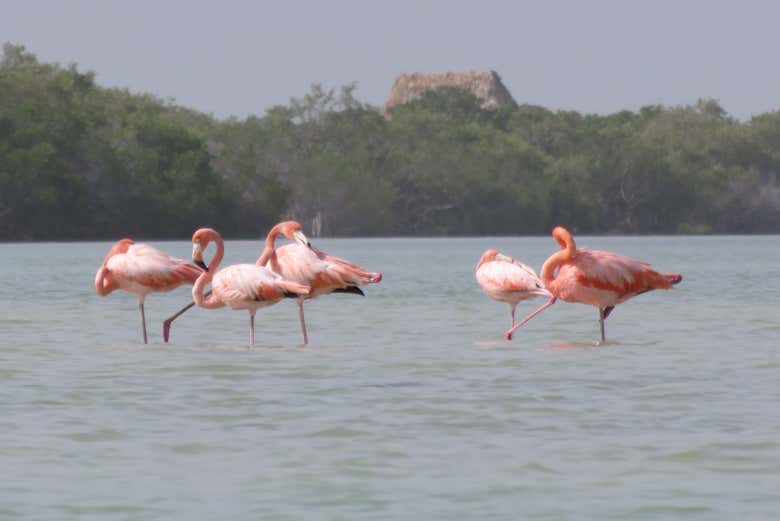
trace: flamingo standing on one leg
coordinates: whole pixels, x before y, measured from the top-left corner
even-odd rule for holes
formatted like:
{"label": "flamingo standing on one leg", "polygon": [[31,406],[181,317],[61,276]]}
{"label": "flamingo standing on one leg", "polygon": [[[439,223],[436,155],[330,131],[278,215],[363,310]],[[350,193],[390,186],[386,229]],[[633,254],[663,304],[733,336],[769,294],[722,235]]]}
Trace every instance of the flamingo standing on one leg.
{"label": "flamingo standing on one leg", "polygon": [[[309,286],[286,280],[279,275],[263,267],[252,264],[240,264],[228,266],[217,272],[216,271],[224,255],[224,243],[221,237],[214,229],[202,228],[195,232],[192,238],[193,245],[192,260],[207,270],[198,277],[191,292],[196,305],[209,309],[214,309],[228,306],[234,309],[245,309],[249,311],[250,319],[250,345],[254,345],[254,318],[257,309],[275,304],[284,298],[297,298],[310,294]],[[216,243],[217,251],[207,268],[203,262],[202,253],[212,241]],[[212,288],[210,296],[204,295],[204,287],[211,281]]]}
{"label": "flamingo standing on one leg", "polygon": [[550,299],[538,312],[554,303],[554,296],[546,289],[534,270],[525,264],[501,253],[494,249],[489,249],[481,257],[475,269],[476,280],[486,294],[491,298],[495,300],[508,303],[510,307],[511,327],[515,327],[515,309],[519,302],[539,296],[549,297]]}
{"label": "flamingo standing on one leg", "polygon": [[[652,270],[649,263],[606,251],[589,250],[577,247],[571,235],[565,228],[559,226],[553,229],[552,235],[559,244],[561,249],[546,260],[541,271],[541,279],[544,284],[555,297],[568,302],[578,302],[598,307],[601,338],[601,344],[605,342],[604,320],[609,316],[615,306],[637,295],[656,289],[669,289],[683,279],[680,274],[663,274]],[[520,322],[506,333],[506,338],[511,340],[511,334],[541,310],[539,309]]]}
{"label": "flamingo standing on one leg", "polygon": [[[383,274],[368,272],[359,266],[340,258],[329,255],[313,247],[302,231],[301,225],[295,221],[287,221],[275,225],[267,236],[264,248],[256,264],[260,266],[266,266],[286,279],[311,286],[311,293],[298,298],[297,305],[304,345],[308,343],[303,307],[303,301],[325,294],[338,292],[365,295],[358,286],[366,284],[380,282]],[[275,249],[275,240],[281,234],[295,242]]]}
{"label": "flamingo standing on one leg", "polygon": [[144,301],[147,294],[153,292],[165,292],[173,290],[182,284],[193,284],[201,273],[201,269],[181,259],[174,258],[157,249],[145,244],[135,243],[130,239],[121,239],[112,246],[96,274],[94,283],[96,291],[100,296],[105,296],[117,289],[122,289],[137,295],[139,304],[144,344],[148,343],[145,320]]}

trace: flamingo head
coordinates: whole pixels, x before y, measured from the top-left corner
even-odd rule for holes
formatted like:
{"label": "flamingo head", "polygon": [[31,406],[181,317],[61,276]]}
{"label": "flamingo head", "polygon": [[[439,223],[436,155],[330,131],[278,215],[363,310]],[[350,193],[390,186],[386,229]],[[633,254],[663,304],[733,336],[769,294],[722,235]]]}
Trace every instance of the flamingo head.
{"label": "flamingo head", "polygon": [[118,241],[113,247],[118,250],[119,253],[126,253],[130,246],[134,244],[133,240],[129,238],[123,238]]}
{"label": "flamingo head", "polygon": [[506,262],[513,263],[515,260],[508,256],[501,253],[495,249],[489,249],[484,252],[479,261],[475,269],[479,269],[480,266],[485,263],[490,262],[498,261],[499,262]]}
{"label": "flamingo head", "polygon": [[127,238],[123,238],[116,242],[109,251],[106,260],[112,256],[118,254],[125,254],[134,243],[132,239]]}
{"label": "flamingo head", "polygon": [[541,280],[534,281],[534,287],[529,289],[528,293],[532,295],[545,297],[549,298],[553,298],[553,294],[545,287]]}
{"label": "flamingo head", "polygon": [[498,260],[498,256],[503,256],[498,250],[494,249],[489,249],[484,252],[474,270],[478,269],[482,264],[493,261]]}
{"label": "flamingo head", "polygon": [[127,253],[129,249],[135,242],[131,239],[127,238],[123,238],[116,242],[111,248],[107,254],[102,264],[104,267],[109,259],[114,255]]}
{"label": "flamingo head", "polygon": [[302,246],[310,246],[309,240],[303,232],[301,224],[296,221],[287,221],[279,224],[281,232],[289,239]]}
{"label": "flamingo head", "polygon": [[192,261],[198,266],[208,272],[208,267],[203,260],[203,252],[208,246],[211,241],[218,235],[215,230],[208,228],[201,228],[194,233],[192,239],[193,246],[192,255]]}

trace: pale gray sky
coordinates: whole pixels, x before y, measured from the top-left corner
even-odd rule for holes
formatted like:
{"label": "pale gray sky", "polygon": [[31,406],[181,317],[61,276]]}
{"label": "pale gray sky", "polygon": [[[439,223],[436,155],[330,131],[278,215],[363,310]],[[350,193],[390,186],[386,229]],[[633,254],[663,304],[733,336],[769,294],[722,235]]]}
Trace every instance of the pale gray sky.
{"label": "pale gray sky", "polygon": [[780,30],[780,2],[675,0],[631,1],[448,1],[398,0],[381,2],[350,0],[243,2],[229,0],[37,1],[0,0],[0,40],[25,45],[43,61],[78,64],[82,70],[94,70],[101,85],[126,87],[135,92],[148,92],[218,116],[263,114],[267,108],[306,94],[312,81],[333,87],[356,81],[358,99],[379,106],[386,98],[396,74],[402,71],[429,71],[495,69],[519,103],[534,103],[550,108],[606,113],[653,104],[676,105],[695,103],[698,97],[717,98],[728,112],[741,119],[780,108]]}

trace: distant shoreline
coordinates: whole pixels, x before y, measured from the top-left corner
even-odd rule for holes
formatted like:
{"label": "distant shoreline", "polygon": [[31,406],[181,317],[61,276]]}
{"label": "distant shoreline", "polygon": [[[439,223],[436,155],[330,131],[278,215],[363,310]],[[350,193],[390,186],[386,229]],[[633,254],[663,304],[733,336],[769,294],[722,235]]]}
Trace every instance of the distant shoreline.
{"label": "distant shoreline", "polygon": [[330,89],[315,83],[308,94],[256,117],[221,120],[149,95],[101,87],[92,72],[40,62],[22,46],[4,44],[0,72],[0,115],[0,240],[16,242],[129,237],[188,238],[196,225],[217,228],[224,237],[256,238],[277,222],[292,217],[326,237],[436,237],[541,236],[558,224],[578,235],[719,235],[780,233],[780,111],[761,114],[741,124],[713,99],[699,99],[695,105],[680,107],[649,106],[602,116],[509,102],[496,108],[483,108],[483,101],[468,89],[442,86],[388,109],[388,117],[354,97],[354,84]]}
{"label": "distant shoreline", "polygon": [[[310,238],[313,242],[319,240],[402,240],[406,239],[425,240],[466,239],[510,239],[549,238],[549,235],[496,235],[474,236],[418,236],[396,235],[392,236],[326,236]],[[731,237],[778,237],[780,233],[763,233],[719,234],[711,234],[579,234],[577,238],[665,238],[678,237],[699,238],[712,237],[716,238]],[[0,240],[0,245],[27,244],[93,243],[103,243],[114,242],[122,237],[118,236],[114,238],[98,239],[33,240]],[[173,242],[189,242],[190,238],[184,237],[180,239],[145,237],[132,238],[140,242],[154,242],[158,243]],[[261,242],[265,240],[265,235],[254,237],[225,238],[225,241],[239,241],[246,242],[256,241]]]}

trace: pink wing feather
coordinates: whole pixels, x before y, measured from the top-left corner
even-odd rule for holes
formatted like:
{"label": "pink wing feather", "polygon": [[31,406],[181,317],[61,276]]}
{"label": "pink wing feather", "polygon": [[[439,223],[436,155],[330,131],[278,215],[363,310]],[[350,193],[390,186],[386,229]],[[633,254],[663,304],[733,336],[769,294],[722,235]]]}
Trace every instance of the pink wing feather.
{"label": "pink wing feather", "polygon": [[673,285],[665,276],[652,269],[650,263],[607,251],[578,249],[573,260],[580,270],[577,276],[580,283],[599,289],[615,292],[620,295],[635,294],[652,289],[668,289]]}
{"label": "pink wing feather", "polygon": [[144,286],[150,291],[170,291],[184,283],[193,284],[202,271],[198,268],[181,259],[174,258],[155,248],[145,244],[132,244],[126,253],[112,256],[107,263],[108,270],[119,283],[120,287],[128,285]]}
{"label": "pink wing feather", "polygon": [[355,264],[340,258],[329,255],[317,249],[296,244],[290,244],[277,249],[270,261],[270,267],[286,279],[310,285],[315,294],[322,294],[327,293],[335,289],[378,282],[382,279],[381,274],[368,272]]}
{"label": "pink wing feather", "polygon": [[307,286],[284,280],[278,275],[265,268],[250,264],[239,264],[229,266],[219,271],[212,280],[212,290],[215,296],[225,304],[234,308],[261,307],[275,303],[285,297],[285,292],[289,292],[306,295],[310,290]]}

